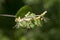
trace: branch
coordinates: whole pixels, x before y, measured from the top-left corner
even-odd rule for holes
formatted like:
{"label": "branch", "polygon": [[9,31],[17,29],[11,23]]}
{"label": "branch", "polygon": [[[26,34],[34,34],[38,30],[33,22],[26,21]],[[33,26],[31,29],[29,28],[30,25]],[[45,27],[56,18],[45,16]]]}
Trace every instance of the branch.
{"label": "branch", "polygon": [[27,13],[24,18],[21,19],[20,17],[16,18],[15,21],[16,22],[28,21],[29,21],[35,18],[38,19],[44,16],[47,12],[48,11],[44,11],[41,15],[36,15],[32,17],[30,16],[29,15],[30,12]]}

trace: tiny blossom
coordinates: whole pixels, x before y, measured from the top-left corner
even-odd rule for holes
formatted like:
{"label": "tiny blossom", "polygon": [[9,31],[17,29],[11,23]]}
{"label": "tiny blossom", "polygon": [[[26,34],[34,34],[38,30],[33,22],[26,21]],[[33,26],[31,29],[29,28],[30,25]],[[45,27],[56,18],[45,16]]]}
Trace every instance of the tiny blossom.
{"label": "tiny blossom", "polygon": [[30,10],[25,16],[26,17],[30,14]]}

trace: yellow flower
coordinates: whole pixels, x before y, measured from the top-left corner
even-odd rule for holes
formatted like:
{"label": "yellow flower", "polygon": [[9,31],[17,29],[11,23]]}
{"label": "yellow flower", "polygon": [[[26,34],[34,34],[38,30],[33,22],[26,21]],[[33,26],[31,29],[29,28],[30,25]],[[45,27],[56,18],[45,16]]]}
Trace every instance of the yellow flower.
{"label": "yellow flower", "polygon": [[15,22],[19,22],[20,18],[21,17],[19,17],[15,19]]}

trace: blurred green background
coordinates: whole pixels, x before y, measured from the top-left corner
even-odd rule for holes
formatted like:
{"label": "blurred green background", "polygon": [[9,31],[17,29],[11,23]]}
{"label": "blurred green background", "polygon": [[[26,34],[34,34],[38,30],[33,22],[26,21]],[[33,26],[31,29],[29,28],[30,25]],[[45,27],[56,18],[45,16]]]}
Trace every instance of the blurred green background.
{"label": "blurred green background", "polygon": [[17,29],[13,28],[15,24],[15,18],[7,17],[0,16],[0,40],[60,40],[60,0],[0,0],[0,14],[6,14],[15,15],[19,9],[25,5],[29,5],[32,9],[34,13],[39,14],[46,10],[48,11],[46,15],[45,15],[49,20],[45,25],[44,24],[42,28],[38,28],[29,30],[23,29]]}

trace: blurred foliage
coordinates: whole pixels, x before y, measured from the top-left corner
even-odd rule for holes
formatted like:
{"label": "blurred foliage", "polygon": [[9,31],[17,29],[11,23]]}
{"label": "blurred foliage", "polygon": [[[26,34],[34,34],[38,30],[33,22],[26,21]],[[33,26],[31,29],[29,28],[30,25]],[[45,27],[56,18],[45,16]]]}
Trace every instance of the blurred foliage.
{"label": "blurred foliage", "polygon": [[[29,5],[32,9],[34,13],[39,14],[46,10],[49,12],[46,14],[47,19],[46,17],[46,19],[49,21],[47,22],[42,26],[44,27],[38,27],[34,29],[29,29],[31,30],[27,29],[20,29],[22,28],[18,29],[13,28],[15,24],[15,20],[14,22],[15,18],[5,17],[1,17],[0,15],[0,40],[60,40],[60,0],[0,0],[0,14],[9,14],[13,15],[11,14],[15,15],[20,8],[25,5]],[[22,13],[21,12],[21,14],[22,14]]]}

